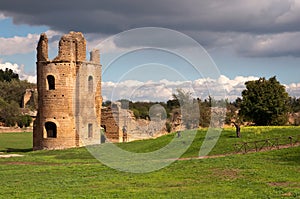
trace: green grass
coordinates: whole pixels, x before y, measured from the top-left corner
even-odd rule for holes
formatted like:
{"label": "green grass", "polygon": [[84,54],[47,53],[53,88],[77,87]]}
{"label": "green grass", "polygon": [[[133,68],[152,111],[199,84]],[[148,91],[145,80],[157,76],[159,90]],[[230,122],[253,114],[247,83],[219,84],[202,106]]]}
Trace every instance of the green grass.
{"label": "green grass", "polygon": [[[97,161],[85,148],[71,149],[59,151],[39,151],[23,153],[25,157],[0,158],[0,198],[300,198],[300,147],[262,152],[256,153],[242,154],[210,159],[195,159],[175,162],[169,166],[155,172],[139,174],[127,173],[111,169]],[[274,137],[295,135],[300,132],[300,127],[262,127],[258,128],[250,127],[242,129],[242,140],[246,141]],[[120,144],[120,147],[130,151],[146,152],[150,150],[155,150],[169,143],[176,135],[172,134],[156,139]],[[230,153],[234,151],[233,144],[241,140],[235,137],[234,128],[224,129],[216,146],[210,154]],[[31,143],[31,134],[27,134],[16,143],[17,137],[26,134],[11,134],[12,141],[8,135],[0,134],[1,144],[12,143],[13,147],[6,145],[2,148],[27,149]],[[204,138],[205,130],[200,130],[197,135],[191,147],[183,156],[188,157],[198,156],[199,147]],[[180,142],[180,138],[176,138],[178,142]]]}
{"label": "green grass", "polygon": [[31,151],[32,149],[32,133],[28,132],[24,132],[22,133],[0,133],[0,152],[12,151],[21,152]]}
{"label": "green grass", "polygon": [[[277,127],[242,127],[241,132],[242,138],[236,138],[235,128],[227,128],[223,130],[216,144],[213,149],[208,155],[226,154],[235,152],[234,144],[242,142],[246,142],[255,141],[273,138],[283,138],[280,140],[286,140],[285,144],[289,142],[288,137],[291,136],[300,136],[300,127],[288,126],[281,126]],[[118,146],[126,150],[134,152],[148,152],[160,149],[162,146],[166,146],[174,138],[177,142],[181,142],[181,138],[177,138],[176,139],[177,135],[173,133],[162,137],[158,139],[152,139],[127,143],[118,144],[120,145]],[[198,130],[197,134],[190,147],[182,157],[195,157],[199,155],[199,151],[204,139],[208,129],[202,129]],[[185,132],[181,134],[187,134],[190,132]]]}

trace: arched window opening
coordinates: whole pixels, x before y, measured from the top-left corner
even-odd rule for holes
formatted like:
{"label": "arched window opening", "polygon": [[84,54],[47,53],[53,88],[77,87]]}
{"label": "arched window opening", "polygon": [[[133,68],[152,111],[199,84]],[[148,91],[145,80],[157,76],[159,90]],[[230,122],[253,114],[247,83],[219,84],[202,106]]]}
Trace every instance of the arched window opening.
{"label": "arched window opening", "polygon": [[90,76],[88,78],[88,90],[89,92],[93,92],[93,78],[94,77]]}
{"label": "arched window opening", "polygon": [[47,134],[47,138],[56,138],[57,136],[57,128],[55,123],[51,122],[46,122],[45,125],[46,130]]}
{"label": "arched window opening", "polygon": [[106,131],[106,125],[102,125],[100,126],[104,129],[101,130],[101,134],[100,143],[105,143],[106,139],[105,135]]}
{"label": "arched window opening", "polygon": [[47,76],[48,85],[48,89],[51,90],[55,90],[55,80],[54,76],[50,75]]}
{"label": "arched window opening", "polygon": [[92,138],[93,136],[93,124],[88,124],[88,138]]}

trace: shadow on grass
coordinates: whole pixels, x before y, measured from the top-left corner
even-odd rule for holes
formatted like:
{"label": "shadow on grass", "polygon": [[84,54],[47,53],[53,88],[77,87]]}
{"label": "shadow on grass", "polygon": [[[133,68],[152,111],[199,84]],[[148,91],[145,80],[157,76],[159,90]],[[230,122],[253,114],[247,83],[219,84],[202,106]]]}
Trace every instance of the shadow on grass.
{"label": "shadow on grass", "polygon": [[[282,149],[277,151],[278,155],[277,155],[273,158],[277,161],[281,162],[283,164],[299,166],[300,164],[300,146],[295,146],[297,147],[293,147],[286,149]],[[274,153],[276,153],[275,151]]]}
{"label": "shadow on grass", "polygon": [[239,138],[235,135],[229,135],[228,138]]}
{"label": "shadow on grass", "polygon": [[300,165],[300,156],[299,154],[295,154],[287,157],[282,157],[281,159],[286,162],[286,163],[290,165],[291,163],[298,166]]}
{"label": "shadow on grass", "polygon": [[93,157],[89,152],[83,152],[83,151],[80,153],[64,152],[60,154],[57,154],[55,158],[58,159],[66,160],[69,159],[79,159],[84,160],[95,159],[94,155]]}
{"label": "shadow on grass", "polygon": [[5,148],[7,149],[0,150],[0,152],[8,152],[6,153],[15,152],[20,152],[24,153],[25,152],[29,152],[33,151],[33,148],[20,149],[14,148]]}

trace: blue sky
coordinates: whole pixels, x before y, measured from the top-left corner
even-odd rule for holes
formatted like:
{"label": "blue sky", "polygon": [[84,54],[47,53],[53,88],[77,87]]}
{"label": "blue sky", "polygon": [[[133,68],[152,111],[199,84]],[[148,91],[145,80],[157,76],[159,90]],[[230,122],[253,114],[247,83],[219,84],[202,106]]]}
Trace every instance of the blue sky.
{"label": "blue sky", "polygon": [[13,23],[13,18],[9,17],[5,18],[4,17],[1,21],[0,19],[1,33],[1,37],[8,38],[10,38],[16,36],[25,37],[29,34],[34,34],[46,31],[50,29],[46,26],[32,26],[25,24],[21,24],[17,25]]}
{"label": "blue sky", "polygon": [[[225,2],[216,0],[207,0],[199,1],[189,0],[185,1],[173,0],[156,0],[149,2],[134,0],[125,0],[121,2],[102,0],[87,0],[84,5],[82,1],[74,0],[71,5],[64,1],[39,2],[31,0],[25,2],[16,0],[20,6],[14,6],[14,2],[0,2],[0,66],[13,68],[20,73],[22,78],[34,81],[35,76],[36,46],[40,33],[46,32],[49,38],[50,56],[54,57],[57,52],[57,43],[60,37],[72,30],[83,32],[87,40],[88,51],[95,47],[102,41],[114,35],[135,28],[150,27],[161,27],[180,32],[193,39],[203,46],[219,70],[221,77],[218,81],[223,83],[228,95],[233,98],[238,96],[245,81],[261,77],[269,78],[275,75],[281,83],[286,85],[289,93],[293,96],[300,97],[300,45],[298,41],[300,36],[300,0],[249,0],[245,1],[231,0]],[[103,81],[116,86],[119,81],[136,80],[130,83],[137,84],[141,82],[158,82],[165,79],[168,83],[164,82],[165,85],[175,81],[190,81],[194,84],[200,79],[210,78],[197,75],[183,60],[174,58],[168,53],[156,51],[138,51],[134,53],[130,51],[132,42],[130,38],[126,41],[119,41],[115,38],[110,46],[104,46],[108,49],[113,50],[127,49],[128,54],[124,60],[120,59],[115,63],[103,75]],[[175,41],[173,49],[186,45]],[[101,57],[104,61],[107,54],[103,53]],[[131,69],[141,64],[142,68]],[[173,71],[174,75],[165,75]],[[42,9],[44,12],[35,12]],[[157,73],[158,67],[162,70]],[[135,35],[133,39],[140,37]]]}

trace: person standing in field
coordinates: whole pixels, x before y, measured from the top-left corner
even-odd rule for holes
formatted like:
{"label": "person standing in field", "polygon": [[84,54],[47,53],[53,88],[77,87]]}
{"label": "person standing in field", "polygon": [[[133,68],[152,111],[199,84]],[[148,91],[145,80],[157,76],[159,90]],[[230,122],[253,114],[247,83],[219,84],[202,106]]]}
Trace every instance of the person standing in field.
{"label": "person standing in field", "polygon": [[125,124],[122,129],[123,135],[123,142],[127,142],[127,127]]}

